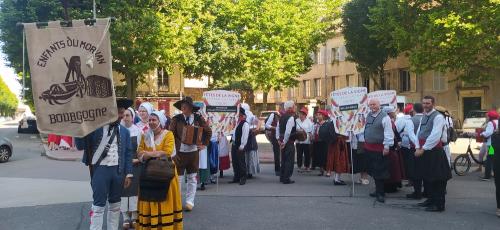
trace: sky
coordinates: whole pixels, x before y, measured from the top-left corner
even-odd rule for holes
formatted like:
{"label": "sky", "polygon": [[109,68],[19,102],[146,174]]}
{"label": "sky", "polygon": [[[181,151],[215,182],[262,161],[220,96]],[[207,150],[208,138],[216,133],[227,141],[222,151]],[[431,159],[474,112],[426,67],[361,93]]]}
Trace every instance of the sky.
{"label": "sky", "polygon": [[8,67],[5,58],[7,57],[1,51],[0,53],[0,74],[3,79],[3,81],[7,84],[11,91],[15,93],[19,98],[20,93],[21,95],[22,86],[17,79],[17,76],[12,68]]}

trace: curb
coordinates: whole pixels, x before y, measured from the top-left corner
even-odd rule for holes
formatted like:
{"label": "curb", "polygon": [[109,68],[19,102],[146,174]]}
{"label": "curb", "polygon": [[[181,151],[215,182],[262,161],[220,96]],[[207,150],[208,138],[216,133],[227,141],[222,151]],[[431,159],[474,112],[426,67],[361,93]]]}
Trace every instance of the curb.
{"label": "curb", "polygon": [[83,155],[83,151],[52,151],[48,150],[48,148],[45,144],[41,144],[43,145],[42,156],[46,156],[48,158],[52,160],[65,161],[81,161]]}

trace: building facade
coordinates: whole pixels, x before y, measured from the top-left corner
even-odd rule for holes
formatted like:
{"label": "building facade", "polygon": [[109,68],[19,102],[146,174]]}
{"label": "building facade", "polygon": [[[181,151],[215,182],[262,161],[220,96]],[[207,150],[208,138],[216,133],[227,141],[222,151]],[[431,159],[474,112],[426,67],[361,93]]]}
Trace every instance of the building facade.
{"label": "building facade", "polygon": [[[384,89],[396,90],[399,96],[407,103],[420,102],[422,97],[426,95],[431,95],[437,98],[437,104],[446,107],[458,121],[462,121],[469,111],[476,110],[486,110],[500,106],[500,91],[494,89],[500,86],[500,81],[497,76],[492,80],[479,85],[471,85],[458,80],[458,73],[443,73],[436,71],[428,71],[422,74],[417,74],[411,71],[408,59],[404,56],[400,56],[387,62],[385,68],[385,76],[379,80],[379,87],[376,87],[373,80],[363,77],[357,72],[355,63],[346,61],[347,54],[343,36],[338,36],[330,39],[324,44],[319,45],[317,52],[311,55],[315,63],[309,72],[303,74],[298,77],[299,83],[296,87],[278,91],[269,91],[268,96],[268,109],[278,109],[284,101],[293,100],[301,107],[305,106],[309,108],[309,115],[312,115],[317,108],[324,108],[331,92],[346,87],[355,87],[360,86],[367,87],[369,91]],[[255,92],[255,104],[263,104],[263,92]]]}

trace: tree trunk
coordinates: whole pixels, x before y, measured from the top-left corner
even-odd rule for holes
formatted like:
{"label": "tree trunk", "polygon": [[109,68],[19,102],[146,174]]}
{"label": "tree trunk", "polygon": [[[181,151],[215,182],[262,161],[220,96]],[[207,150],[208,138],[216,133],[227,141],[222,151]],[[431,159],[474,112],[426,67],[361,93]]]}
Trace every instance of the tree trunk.
{"label": "tree trunk", "polygon": [[126,92],[127,98],[132,100],[135,101],[136,95],[137,76],[131,75],[126,75],[126,81],[127,85]]}
{"label": "tree trunk", "polygon": [[263,94],[263,99],[262,108],[263,106],[262,110],[264,111],[268,110],[268,100],[267,102],[268,96],[268,91],[264,91]]}

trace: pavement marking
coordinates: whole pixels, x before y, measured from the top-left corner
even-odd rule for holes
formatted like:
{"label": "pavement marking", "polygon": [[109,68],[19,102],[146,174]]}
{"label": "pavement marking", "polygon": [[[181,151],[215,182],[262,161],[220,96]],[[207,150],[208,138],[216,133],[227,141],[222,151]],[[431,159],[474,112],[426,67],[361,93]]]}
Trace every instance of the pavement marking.
{"label": "pavement marking", "polygon": [[92,201],[92,194],[90,184],[88,181],[75,181],[63,180],[45,179],[23,178],[16,178],[0,177],[0,194],[2,194],[2,198],[0,200],[0,208],[19,207],[68,203],[87,202]]}

